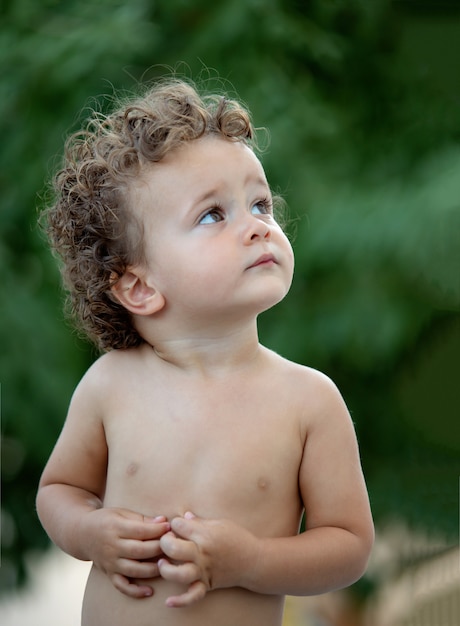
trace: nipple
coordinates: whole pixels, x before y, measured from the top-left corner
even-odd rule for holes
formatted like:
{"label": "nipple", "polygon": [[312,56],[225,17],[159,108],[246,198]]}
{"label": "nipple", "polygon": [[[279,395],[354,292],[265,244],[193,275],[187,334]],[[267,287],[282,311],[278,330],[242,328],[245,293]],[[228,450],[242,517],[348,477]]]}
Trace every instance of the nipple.
{"label": "nipple", "polygon": [[130,476],[134,476],[137,472],[139,468],[139,467],[138,463],[134,462],[131,462],[128,466],[126,470],[127,475]]}
{"label": "nipple", "polygon": [[257,484],[258,488],[262,491],[266,491],[267,490],[269,486],[269,482],[268,479],[262,476],[258,479]]}

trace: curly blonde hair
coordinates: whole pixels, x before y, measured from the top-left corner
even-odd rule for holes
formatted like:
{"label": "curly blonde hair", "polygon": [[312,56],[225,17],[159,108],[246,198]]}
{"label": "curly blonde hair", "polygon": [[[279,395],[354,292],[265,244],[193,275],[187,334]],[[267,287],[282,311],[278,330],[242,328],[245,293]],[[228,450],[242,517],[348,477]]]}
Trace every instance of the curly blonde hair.
{"label": "curly blonde hair", "polygon": [[68,293],[67,302],[70,312],[91,340],[102,350],[123,349],[139,345],[144,341],[134,327],[130,314],[113,296],[111,289],[129,266],[142,262],[144,253],[142,227],[128,205],[128,191],[144,168],[160,160],[173,149],[186,142],[211,134],[255,146],[255,135],[248,111],[237,101],[216,95],[200,96],[195,86],[177,79],[158,83],[143,95],[107,115],[93,112],[84,129],[70,136],[66,142],[63,166],[53,180],[54,202],[44,213],[44,224],[51,246],[62,262],[61,271]]}

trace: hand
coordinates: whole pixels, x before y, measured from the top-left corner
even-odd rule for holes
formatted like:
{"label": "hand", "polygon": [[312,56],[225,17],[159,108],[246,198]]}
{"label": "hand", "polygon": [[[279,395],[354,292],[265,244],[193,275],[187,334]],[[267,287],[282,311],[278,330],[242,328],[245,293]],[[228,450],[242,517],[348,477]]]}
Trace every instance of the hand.
{"label": "hand", "polygon": [[129,579],[155,578],[159,575],[157,560],[162,554],[160,546],[160,538],[171,529],[165,517],[161,516],[151,518],[126,509],[112,508],[100,508],[86,514],[81,529],[87,552],[94,565],[107,575],[116,589],[128,596],[135,598],[147,597],[153,595],[153,589],[149,586],[134,582]]}
{"label": "hand", "polygon": [[247,530],[228,520],[207,520],[198,518],[191,513],[187,513],[182,517],[174,518],[171,523],[171,531],[164,534],[160,540],[160,547],[166,557],[158,561],[160,575],[167,580],[188,585],[188,589],[184,594],[169,597],[166,602],[167,606],[174,607],[188,606],[204,598],[207,592],[213,589],[242,586],[243,578],[250,569],[257,557],[257,538]]}

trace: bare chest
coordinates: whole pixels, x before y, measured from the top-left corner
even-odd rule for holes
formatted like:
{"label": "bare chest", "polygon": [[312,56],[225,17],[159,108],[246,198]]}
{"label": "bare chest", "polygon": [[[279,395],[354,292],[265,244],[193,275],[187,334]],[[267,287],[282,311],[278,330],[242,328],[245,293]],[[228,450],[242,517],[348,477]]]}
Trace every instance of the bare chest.
{"label": "bare chest", "polygon": [[224,393],[212,394],[202,390],[177,389],[175,393],[146,394],[142,401],[123,402],[110,420],[106,429],[109,452],[109,461],[106,496],[106,505],[129,507],[149,515],[165,514],[168,518],[190,510],[204,517],[228,517],[250,525],[259,526],[261,519],[285,507],[294,513],[286,522],[294,532],[300,509],[298,498],[298,471],[301,459],[302,449],[296,417],[287,401],[267,389],[267,394],[252,394],[245,391],[226,389]]}

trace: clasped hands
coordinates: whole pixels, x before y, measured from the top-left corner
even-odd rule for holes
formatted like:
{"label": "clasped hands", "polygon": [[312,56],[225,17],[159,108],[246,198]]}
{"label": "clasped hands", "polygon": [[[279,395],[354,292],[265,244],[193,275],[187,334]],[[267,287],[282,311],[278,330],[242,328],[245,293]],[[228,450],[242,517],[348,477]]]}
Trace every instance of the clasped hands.
{"label": "clasped hands", "polygon": [[188,606],[204,598],[207,592],[214,589],[243,586],[256,557],[257,539],[252,533],[231,521],[202,519],[189,512],[168,522],[164,516],[151,518],[123,509],[102,509],[90,513],[90,528],[86,525],[87,547],[87,551],[96,566],[106,573],[117,590],[132,598],[144,598],[153,595],[152,587],[142,583],[142,579],[160,578],[185,585],[186,590],[183,594],[167,598],[166,603],[168,607],[183,607]]}

